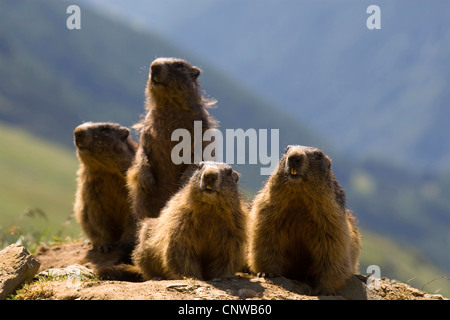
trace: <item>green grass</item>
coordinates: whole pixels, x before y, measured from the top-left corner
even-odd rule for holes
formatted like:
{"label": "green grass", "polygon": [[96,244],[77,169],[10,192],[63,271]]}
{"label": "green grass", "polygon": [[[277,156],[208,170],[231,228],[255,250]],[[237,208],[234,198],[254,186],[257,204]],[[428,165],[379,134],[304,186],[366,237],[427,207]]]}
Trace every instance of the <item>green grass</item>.
{"label": "green grass", "polygon": [[38,241],[51,240],[55,237],[77,236],[81,231],[71,217],[72,209],[76,187],[76,172],[78,165],[78,161],[73,151],[34,137],[22,130],[0,123],[0,245],[3,247],[9,243],[17,241],[22,235],[22,241]]}
{"label": "green grass", "polygon": [[361,230],[363,236],[361,257],[360,262],[360,273],[365,275],[368,265],[376,265],[380,267],[381,277],[387,277],[392,280],[394,279],[398,281],[406,283],[425,292],[441,294],[446,297],[450,297],[450,284],[449,275],[444,272],[425,259],[421,253],[413,248],[399,245],[391,239],[373,233],[367,230]]}

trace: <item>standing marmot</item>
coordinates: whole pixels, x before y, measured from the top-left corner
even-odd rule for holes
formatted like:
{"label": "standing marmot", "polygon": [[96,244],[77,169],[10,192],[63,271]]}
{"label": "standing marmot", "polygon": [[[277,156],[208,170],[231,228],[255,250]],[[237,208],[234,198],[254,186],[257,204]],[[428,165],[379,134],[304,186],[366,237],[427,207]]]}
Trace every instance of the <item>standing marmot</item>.
{"label": "standing marmot", "polygon": [[126,187],[126,173],[131,164],[136,152],[137,146],[131,139],[129,135],[129,129],[114,123],[95,123],[87,122],[74,129],[75,143],[80,164],[78,172],[78,184],[74,209],[76,218],[83,230],[94,246],[102,251],[108,251],[119,241],[124,242],[131,247],[136,232],[134,218],[131,214],[131,209],[128,199],[128,191]]}
{"label": "standing marmot", "polygon": [[300,146],[288,146],[276,169],[254,200],[250,214],[251,223],[249,239],[249,266],[253,272],[280,275],[312,284],[314,293],[333,294],[352,274],[357,272],[360,247],[360,235],[350,210],[346,209],[344,191],[336,180],[331,168],[331,161],[320,149]]}
{"label": "standing marmot", "polygon": [[[184,60],[171,58],[159,58],[152,62],[146,89],[146,109],[148,113],[145,119],[136,126],[141,132],[139,147],[135,160],[128,173],[128,184],[133,211],[138,219],[149,217],[157,217],[166,202],[180,187],[180,178],[191,165],[187,164],[174,164],[171,158],[172,149],[180,142],[170,140],[174,130],[183,128],[189,131],[191,135],[191,153],[194,153],[194,121],[202,121],[202,136],[206,130],[214,127],[216,122],[209,114],[206,109],[213,104],[202,97],[197,79],[201,72],[199,68],[192,66]],[[195,160],[191,156],[191,163]]]}
{"label": "standing marmot", "polygon": [[132,256],[135,265],[139,267],[146,279],[154,277],[161,277],[173,279],[179,279],[184,276],[207,280],[220,277],[237,272],[245,262],[246,225],[247,217],[238,187],[239,175],[229,165],[215,162],[202,162],[185,186],[169,200],[163,209],[159,218],[148,218],[143,221],[139,234],[138,242]]}

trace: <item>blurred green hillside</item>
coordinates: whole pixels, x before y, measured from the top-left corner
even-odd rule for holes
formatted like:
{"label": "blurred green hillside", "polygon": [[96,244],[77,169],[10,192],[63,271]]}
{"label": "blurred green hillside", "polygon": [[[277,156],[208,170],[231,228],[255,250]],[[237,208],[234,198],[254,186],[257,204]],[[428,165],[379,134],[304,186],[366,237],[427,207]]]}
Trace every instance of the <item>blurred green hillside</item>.
{"label": "blurred green hillside", "polygon": [[51,141],[35,137],[23,130],[0,122],[0,144],[1,148],[0,157],[0,196],[0,246],[3,247],[20,239],[31,251],[42,241],[47,241],[72,237],[78,238],[82,232],[72,217],[72,209],[76,187],[76,173],[78,162],[74,152]]}
{"label": "blurred green hillside", "polygon": [[[3,178],[0,187],[0,232],[11,238],[9,227],[24,222],[24,231],[32,227],[44,230],[45,238],[79,235],[79,230],[72,222],[65,224],[72,209],[77,164],[73,146],[73,129],[83,121],[111,121],[130,126],[138,120],[143,110],[144,90],[150,62],[157,56],[175,56],[183,58],[202,68],[204,72],[199,78],[207,95],[218,100],[218,107],[210,111],[220,122],[220,129],[280,129],[280,155],[287,144],[317,145],[333,158],[333,167],[348,196],[348,204],[360,221],[362,228],[372,235],[365,239],[364,263],[380,265],[383,275],[405,281],[412,275],[425,281],[450,273],[450,257],[448,253],[450,219],[450,186],[448,177],[432,173],[420,173],[383,161],[355,160],[344,152],[334,147],[329,136],[315,133],[309,126],[295,119],[290,112],[286,112],[255,94],[239,81],[202,60],[179,49],[158,34],[130,27],[82,7],[82,30],[70,30],[66,29],[66,2],[40,1],[0,1],[0,116],[2,137],[0,141],[0,168]],[[242,174],[242,187],[255,193],[266,177],[259,175],[260,165],[233,166]]]}

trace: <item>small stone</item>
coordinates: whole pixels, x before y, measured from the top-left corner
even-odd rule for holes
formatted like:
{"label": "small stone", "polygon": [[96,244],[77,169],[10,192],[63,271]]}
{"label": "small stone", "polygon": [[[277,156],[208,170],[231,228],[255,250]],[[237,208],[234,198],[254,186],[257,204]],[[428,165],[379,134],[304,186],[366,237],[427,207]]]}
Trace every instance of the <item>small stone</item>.
{"label": "small stone", "polygon": [[200,287],[196,289],[195,292],[199,294],[204,294],[209,292],[209,287]]}
{"label": "small stone", "polygon": [[411,294],[416,297],[423,297],[425,293],[414,288],[410,288]]}
{"label": "small stone", "polygon": [[444,297],[442,295],[438,294],[424,294],[424,297],[428,299],[439,300],[444,300]]}
{"label": "small stone", "polygon": [[[377,292],[369,288],[364,281],[362,281],[361,277],[355,275],[350,277],[346,282],[341,288],[337,290],[336,294],[346,299],[351,300],[378,300],[382,299],[385,295],[385,291]],[[385,284],[381,285],[386,288]]]}
{"label": "small stone", "polygon": [[226,289],[226,293],[233,296],[237,296],[238,295],[236,291],[231,289]]}
{"label": "small stone", "polygon": [[93,271],[81,265],[76,264],[63,268],[51,268],[41,271],[38,276],[46,277],[59,278],[67,277],[72,278],[77,280],[81,280],[94,279],[95,275]]}
{"label": "small stone", "polygon": [[166,289],[169,290],[175,290],[179,292],[182,292],[187,290],[189,285],[180,283],[176,283],[174,284],[170,284],[166,286]]}
{"label": "small stone", "polygon": [[27,250],[24,246],[16,244],[12,244],[0,251],[0,269],[2,270],[0,278],[0,300],[4,300],[8,296],[14,292],[18,287],[24,283],[31,281],[39,270],[40,264]]}
{"label": "small stone", "polygon": [[258,294],[257,292],[251,289],[243,288],[244,289],[239,289],[238,294],[239,298],[244,299],[256,297]]}

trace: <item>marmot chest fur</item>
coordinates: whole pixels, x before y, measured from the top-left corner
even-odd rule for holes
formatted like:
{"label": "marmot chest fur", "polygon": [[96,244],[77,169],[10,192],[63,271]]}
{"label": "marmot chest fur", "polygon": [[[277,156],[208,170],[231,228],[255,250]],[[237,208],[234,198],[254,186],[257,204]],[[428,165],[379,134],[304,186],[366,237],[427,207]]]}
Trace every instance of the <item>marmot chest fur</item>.
{"label": "marmot chest fur", "polygon": [[237,272],[245,264],[246,223],[247,219],[244,204],[239,193],[237,184],[239,175],[227,164],[212,162],[202,162],[185,186],[176,193],[162,210],[159,218],[149,218],[144,220],[139,236],[139,240],[133,255],[133,261],[141,270],[146,278],[157,277],[162,277],[175,279],[184,277],[193,277],[206,280],[220,277]]}
{"label": "marmot chest fur", "polygon": [[335,292],[352,274],[357,272],[360,247],[360,235],[351,211],[346,208],[344,191],[336,180],[331,168],[331,161],[320,149],[301,146],[289,146],[274,172],[254,200],[250,214],[251,223],[249,245],[249,266],[253,272],[279,275],[308,282],[318,293],[327,294]]}

